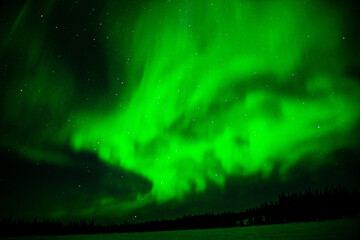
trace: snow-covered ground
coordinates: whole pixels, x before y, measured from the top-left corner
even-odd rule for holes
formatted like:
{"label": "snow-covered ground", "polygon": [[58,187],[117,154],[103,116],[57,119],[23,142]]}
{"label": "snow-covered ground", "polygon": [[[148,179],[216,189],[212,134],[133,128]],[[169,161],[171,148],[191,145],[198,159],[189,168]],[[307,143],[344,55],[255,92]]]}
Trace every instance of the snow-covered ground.
{"label": "snow-covered ground", "polygon": [[193,240],[231,240],[235,239],[274,240],[306,240],[310,239],[317,240],[326,240],[339,239],[343,240],[352,239],[356,240],[360,239],[360,219],[346,219],[344,220],[333,220],[322,222],[316,222],[296,223],[261,226],[244,227],[220,229],[198,230],[168,231],[158,232],[136,233],[108,234],[81,235],[65,236],[28,237],[12,238],[7,238],[14,240],[87,240],[157,240],[161,239],[172,240],[182,240],[186,239]]}

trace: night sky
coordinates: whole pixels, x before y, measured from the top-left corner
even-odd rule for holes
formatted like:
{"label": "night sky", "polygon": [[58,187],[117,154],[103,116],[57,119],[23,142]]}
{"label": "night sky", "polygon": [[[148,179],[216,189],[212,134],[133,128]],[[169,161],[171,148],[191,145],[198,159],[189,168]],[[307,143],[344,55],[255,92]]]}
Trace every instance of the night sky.
{"label": "night sky", "polygon": [[177,217],[192,214],[242,210],[276,198],[280,192],[304,190],[308,187],[321,188],[326,185],[342,185],[350,189],[360,188],[360,55],[357,17],[359,10],[352,1],[331,1],[169,0],[89,1],[81,0],[7,1],[1,0],[0,9],[0,217],[11,216],[16,219],[50,218],[64,220],[94,219],[99,222],[139,221]]}

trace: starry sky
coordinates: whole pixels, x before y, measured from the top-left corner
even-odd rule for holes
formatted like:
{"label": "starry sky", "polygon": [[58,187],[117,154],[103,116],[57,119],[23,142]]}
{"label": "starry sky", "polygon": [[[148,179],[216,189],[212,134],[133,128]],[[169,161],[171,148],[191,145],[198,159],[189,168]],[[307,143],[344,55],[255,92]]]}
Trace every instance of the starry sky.
{"label": "starry sky", "polygon": [[63,220],[94,219],[99,222],[120,221],[139,221],[172,218],[190,214],[242,210],[276,198],[281,191],[296,191],[328,185],[342,185],[351,189],[360,187],[359,117],[360,87],[359,33],[355,19],[359,10],[352,1],[312,1],[188,0],[86,1],[82,0],[12,1],[0,0],[0,114],[0,152],[1,156],[0,179],[0,216],[29,219],[44,217]]}

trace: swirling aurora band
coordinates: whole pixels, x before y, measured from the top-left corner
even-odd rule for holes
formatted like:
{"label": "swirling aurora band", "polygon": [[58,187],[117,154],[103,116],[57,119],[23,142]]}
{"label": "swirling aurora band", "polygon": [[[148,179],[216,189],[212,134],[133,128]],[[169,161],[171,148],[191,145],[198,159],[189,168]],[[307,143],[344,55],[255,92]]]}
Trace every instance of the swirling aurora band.
{"label": "swirling aurora band", "polygon": [[[108,44],[113,48],[126,46],[129,56],[126,64],[121,63],[121,56],[109,53],[106,57],[109,72],[106,80],[112,88],[108,93],[114,95],[114,89],[123,89],[117,98],[111,97],[100,103],[96,109],[82,108],[71,94],[76,85],[76,78],[65,63],[52,62],[50,54],[41,55],[36,34],[28,43],[34,53],[27,60],[29,67],[33,66],[39,57],[41,69],[50,69],[49,65],[59,64],[63,69],[54,81],[49,70],[45,73],[40,71],[25,76],[31,80],[33,88],[41,90],[25,93],[13,103],[14,109],[5,116],[10,121],[19,117],[20,108],[30,112],[40,106],[57,109],[55,116],[47,115],[48,124],[59,125],[56,131],[43,133],[39,141],[28,145],[26,155],[32,159],[49,158],[44,142],[64,146],[69,146],[76,151],[88,151],[97,155],[103,161],[135,173],[150,181],[152,185],[150,192],[139,194],[136,201],[127,204],[131,207],[138,207],[152,202],[163,203],[174,199],[181,200],[193,192],[203,192],[211,181],[220,187],[224,186],[227,176],[247,176],[260,173],[265,178],[279,165],[281,174],[310,154],[320,165],[323,160],[320,155],[345,147],[355,146],[356,142],[352,132],[359,120],[359,82],[346,75],[347,57],[342,55],[343,27],[334,10],[317,3],[304,3],[296,1],[189,1],[182,0],[173,2],[155,1],[140,13],[130,38],[111,38]],[[23,123],[23,131],[35,121],[33,116],[29,121]],[[111,28],[114,34],[122,35],[115,23]],[[121,64],[124,71],[122,79],[116,77]],[[59,119],[72,119],[71,125],[60,123]],[[110,9],[116,13],[116,2],[109,2]],[[40,91],[49,87],[53,89],[51,94]],[[53,160],[61,164],[62,159],[54,156]],[[12,102],[10,94],[5,99]],[[58,104],[60,100],[64,102],[61,108]],[[10,34],[16,34],[16,30],[12,29]]]}

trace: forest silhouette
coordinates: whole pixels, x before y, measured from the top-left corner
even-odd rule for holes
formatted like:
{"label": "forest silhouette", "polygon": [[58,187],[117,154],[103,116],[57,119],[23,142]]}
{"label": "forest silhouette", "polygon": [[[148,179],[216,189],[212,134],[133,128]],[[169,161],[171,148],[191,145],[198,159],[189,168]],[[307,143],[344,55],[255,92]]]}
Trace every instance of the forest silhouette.
{"label": "forest silhouette", "polygon": [[255,208],[250,208],[238,213],[230,212],[202,214],[200,215],[188,215],[176,219],[166,220],[149,221],[137,223],[131,222],[127,222],[119,224],[111,223],[104,225],[95,224],[95,220],[76,222],[69,222],[65,223],[57,220],[46,219],[29,221],[21,220],[13,220],[11,217],[3,218],[0,223],[0,236],[52,235],[64,235],[85,234],[108,233],[138,232],[195,229],[224,228],[289,223],[294,222],[320,221],[353,217],[359,217],[360,209],[360,192],[356,190],[350,191],[343,187],[331,187],[326,187],[322,190],[312,190],[309,188],[302,192],[287,193],[281,192],[276,201],[266,202]]}

